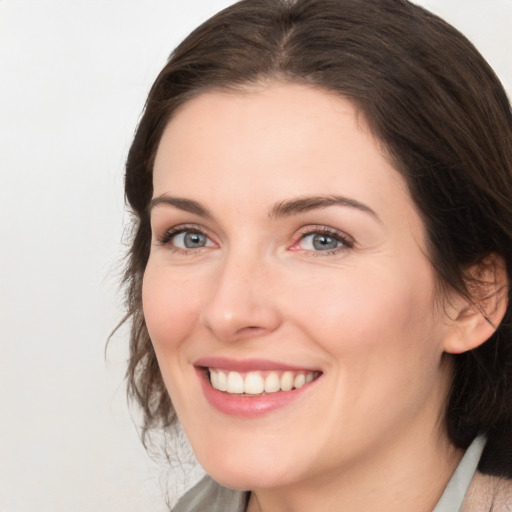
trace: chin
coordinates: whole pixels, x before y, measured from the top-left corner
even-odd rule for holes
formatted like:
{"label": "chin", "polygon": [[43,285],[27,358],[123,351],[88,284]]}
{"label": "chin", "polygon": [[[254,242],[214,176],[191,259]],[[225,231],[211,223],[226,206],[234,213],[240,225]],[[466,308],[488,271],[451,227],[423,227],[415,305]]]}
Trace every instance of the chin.
{"label": "chin", "polygon": [[230,489],[243,491],[269,488],[285,486],[290,483],[293,478],[290,472],[276,467],[275,461],[269,460],[262,464],[251,464],[250,461],[242,460],[244,461],[225,461],[208,465],[202,465],[207,474],[221,485]]}

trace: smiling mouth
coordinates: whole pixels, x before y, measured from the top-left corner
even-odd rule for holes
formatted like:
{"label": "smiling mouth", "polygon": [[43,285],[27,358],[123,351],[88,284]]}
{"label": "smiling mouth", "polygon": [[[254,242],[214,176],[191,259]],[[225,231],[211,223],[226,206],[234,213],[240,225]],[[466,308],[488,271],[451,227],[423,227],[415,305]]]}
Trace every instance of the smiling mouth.
{"label": "smiling mouth", "polygon": [[313,381],[320,376],[322,372],[316,371],[254,371],[246,372],[228,371],[220,369],[210,368],[206,368],[208,378],[211,385],[214,389],[228,394],[232,394],[250,396],[261,396],[272,393],[283,392],[287,392],[301,388]]}

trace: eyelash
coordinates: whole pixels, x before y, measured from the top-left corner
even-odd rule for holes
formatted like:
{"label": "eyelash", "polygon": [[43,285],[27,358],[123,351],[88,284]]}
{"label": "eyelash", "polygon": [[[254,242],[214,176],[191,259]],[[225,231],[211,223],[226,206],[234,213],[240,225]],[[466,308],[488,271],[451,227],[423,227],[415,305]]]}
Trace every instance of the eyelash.
{"label": "eyelash", "polygon": [[[292,248],[304,240],[309,236],[314,235],[324,235],[334,239],[335,240],[340,243],[340,246],[330,250],[306,250],[316,257],[319,256],[330,256],[352,249],[355,243],[353,239],[343,232],[324,226],[318,225],[316,226],[308,226],[299,230],[299,237],[296,242],[292,245]],[[304,250],[299,248],[291,250]]]}
{"label": "eyelash", "polygon": [[[299,235],[289,249],[296,251],[304,250],[300,248],[294,249],[299,243],[305,240],[308,236],[317,235],[324,235],[334,239],[342,245],[330,250],[305,250],[315,256],[325,256],[334,255],[344,251],[351,250],[354,246],[354,240],[343,232],[324,226],[307,226],[299,230]],[[195,233],[203,235],[211,240],[206,231],[198,225],[179,225],[164,232],[158,239],[158,243],[163,246],[168,246],[174,252],[185,255],[197,252],[199,248],[185,248],[177,247],[171,244],[172,239],[178,235],[186,233]]]}

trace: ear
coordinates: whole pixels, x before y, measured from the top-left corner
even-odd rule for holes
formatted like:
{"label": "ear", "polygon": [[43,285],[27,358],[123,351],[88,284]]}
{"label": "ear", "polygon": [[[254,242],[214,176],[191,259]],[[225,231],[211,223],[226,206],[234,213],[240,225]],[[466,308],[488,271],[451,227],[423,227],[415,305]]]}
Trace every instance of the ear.
{"label": "ear", "polygon": [[471,267],[467,273],[468,290],[471,296],[468,298],[458,295],[448,300],[447,311],[450,327],[448,335],[445,339],[444,348],[445,352],[455,354],[466,352],[479,346],[491,337],[501,322],[506,312],[508,304],[508,294],[509,286],[505,263],[501,257],[492,253],[481,262]]}

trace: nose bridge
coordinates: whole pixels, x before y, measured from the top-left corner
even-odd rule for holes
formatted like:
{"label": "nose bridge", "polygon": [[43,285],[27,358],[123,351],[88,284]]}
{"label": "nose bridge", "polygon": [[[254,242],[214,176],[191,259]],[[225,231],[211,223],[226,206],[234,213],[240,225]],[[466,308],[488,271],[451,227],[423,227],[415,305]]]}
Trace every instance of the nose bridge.
{"label": "nose bridge", "polygon": [[280,322],[279,312],[272,297],[272,272],[270,262],[255,251],[251,251],[243,248],[234,248],[227,252],[215,271],[215,277],[212,281],[210,292],[202,310],[202,322],[220,341],[228,341],[249,335],[269,333],[276,329]]}

